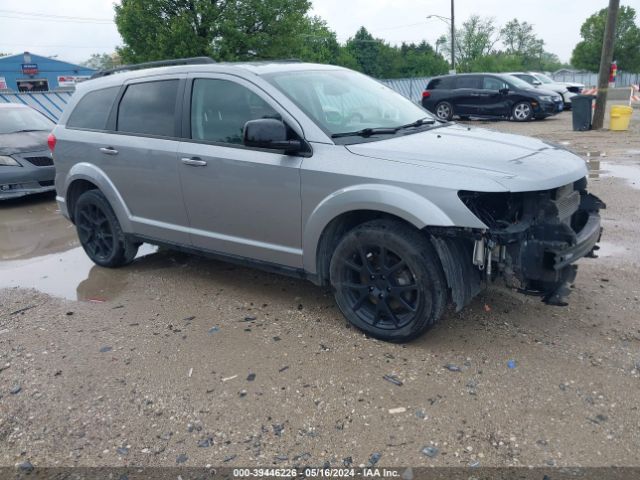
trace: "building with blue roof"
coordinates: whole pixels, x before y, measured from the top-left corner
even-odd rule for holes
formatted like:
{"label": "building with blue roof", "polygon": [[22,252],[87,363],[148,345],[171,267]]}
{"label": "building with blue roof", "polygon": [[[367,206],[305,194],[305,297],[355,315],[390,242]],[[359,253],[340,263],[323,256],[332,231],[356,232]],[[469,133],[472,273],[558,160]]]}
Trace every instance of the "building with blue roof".
{"label": "building with blue roof", "polygon": [[96,71],[90,68],[55,59],[34,54],[27,52],[19,54],[0,57],[0,92],[37,92],[73,90],[76,83],[87,79]]}

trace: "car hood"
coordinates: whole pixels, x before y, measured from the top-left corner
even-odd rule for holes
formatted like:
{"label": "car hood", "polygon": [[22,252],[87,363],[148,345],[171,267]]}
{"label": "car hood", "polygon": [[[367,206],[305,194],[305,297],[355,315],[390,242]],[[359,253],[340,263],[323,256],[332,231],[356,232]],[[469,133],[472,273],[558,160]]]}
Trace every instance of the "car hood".
{"label": "car hood", "polygon": [[374,142],[345,146],[349,151],[358,155],[449,171],[453,174],[452,183],[458,184],[465,178],[472,179],[478,176],[483,176],[510,191],[530,191],[550,189],[576,181],[587,175],[586,162],[576,155],[560,147],[533,138],[452,124],[448,126]]}
{"label": "car hood", "polygon": [[556,83],[552,83],[554,84],[543,84],[539,86],[539,90],[543,90],[560,93],[565,93],[563,92],[567,91],[567,86],[562,84]]}
{"label": "car hood", "polygon": [[48,148],[47,143],[48,131],[35,131],[31,132],[20,132],[16,133],[0,134],[0,155],[7,155],[44,150]]}

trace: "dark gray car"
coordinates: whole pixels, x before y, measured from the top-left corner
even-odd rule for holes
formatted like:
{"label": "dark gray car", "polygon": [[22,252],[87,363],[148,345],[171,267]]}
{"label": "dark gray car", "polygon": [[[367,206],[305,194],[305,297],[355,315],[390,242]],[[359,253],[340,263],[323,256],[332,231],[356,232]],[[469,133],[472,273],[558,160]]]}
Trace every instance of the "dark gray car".
{"label": "dark gray car", "polygon": [[55,174],[52,157],[47,144],[47,137],[55,125],[51,120],[28,106],[16,104],[0,104],[0,200],[19,197],[31,194],[53,191]]}
{"label": "dark gray car", "polygon": [[304,278],[333,288],[338,306],[350,322],[374,337],[401,342],[420,335],[441,317],[448,302],[461,309],[487,284],[501,280],[525,293],[541,295],[547,303],[563,304],[576,273],[575,261],[592,253],[601,235],[599,209],[605,206],[588,192],[586,162],[563,148],[535,139],[477,129],[437,120],[426,110],[367,76],[335,66],[285,62],[277,63],[185,65],[117,73],[82,83],[52,134],[59,210],[75,223],[82,246],[94,262],[113,268],[132,262],[141,241],[225,258]]}

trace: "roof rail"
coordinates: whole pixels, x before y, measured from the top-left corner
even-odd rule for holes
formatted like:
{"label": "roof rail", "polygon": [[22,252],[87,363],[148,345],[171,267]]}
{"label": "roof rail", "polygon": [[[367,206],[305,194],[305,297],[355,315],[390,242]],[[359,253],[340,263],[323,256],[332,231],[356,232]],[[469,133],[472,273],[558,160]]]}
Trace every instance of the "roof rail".
{"label": "roof rail", "polygon": [[182,65],[188,65],[209,64],[216,63],[211,57],[200,56],[202,57],[194,57],[177,59],[153,61],[136,64],[126,65],[121,66],[109,69],[101,70],[94,73],[91,77],[91,79],[98,78],[114,74],[115,73],[122,72],[167,66]]}

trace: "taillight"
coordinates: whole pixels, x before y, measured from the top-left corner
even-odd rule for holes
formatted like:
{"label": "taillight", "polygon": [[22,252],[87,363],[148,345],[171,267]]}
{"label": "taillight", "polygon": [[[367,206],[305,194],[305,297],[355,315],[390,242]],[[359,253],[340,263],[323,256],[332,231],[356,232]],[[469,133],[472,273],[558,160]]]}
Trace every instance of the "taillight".
{"label": "taillight", "polygon": [[52,153],[54,151],[56,144],[56,137],[52,134],[54,133],[50,133],[47,139],[48,147]]}
{"label": "taillight", "polygon": [[422,94],[422,98],[429,98],[430,96],[430,92],[428,91],[424,91]]}

